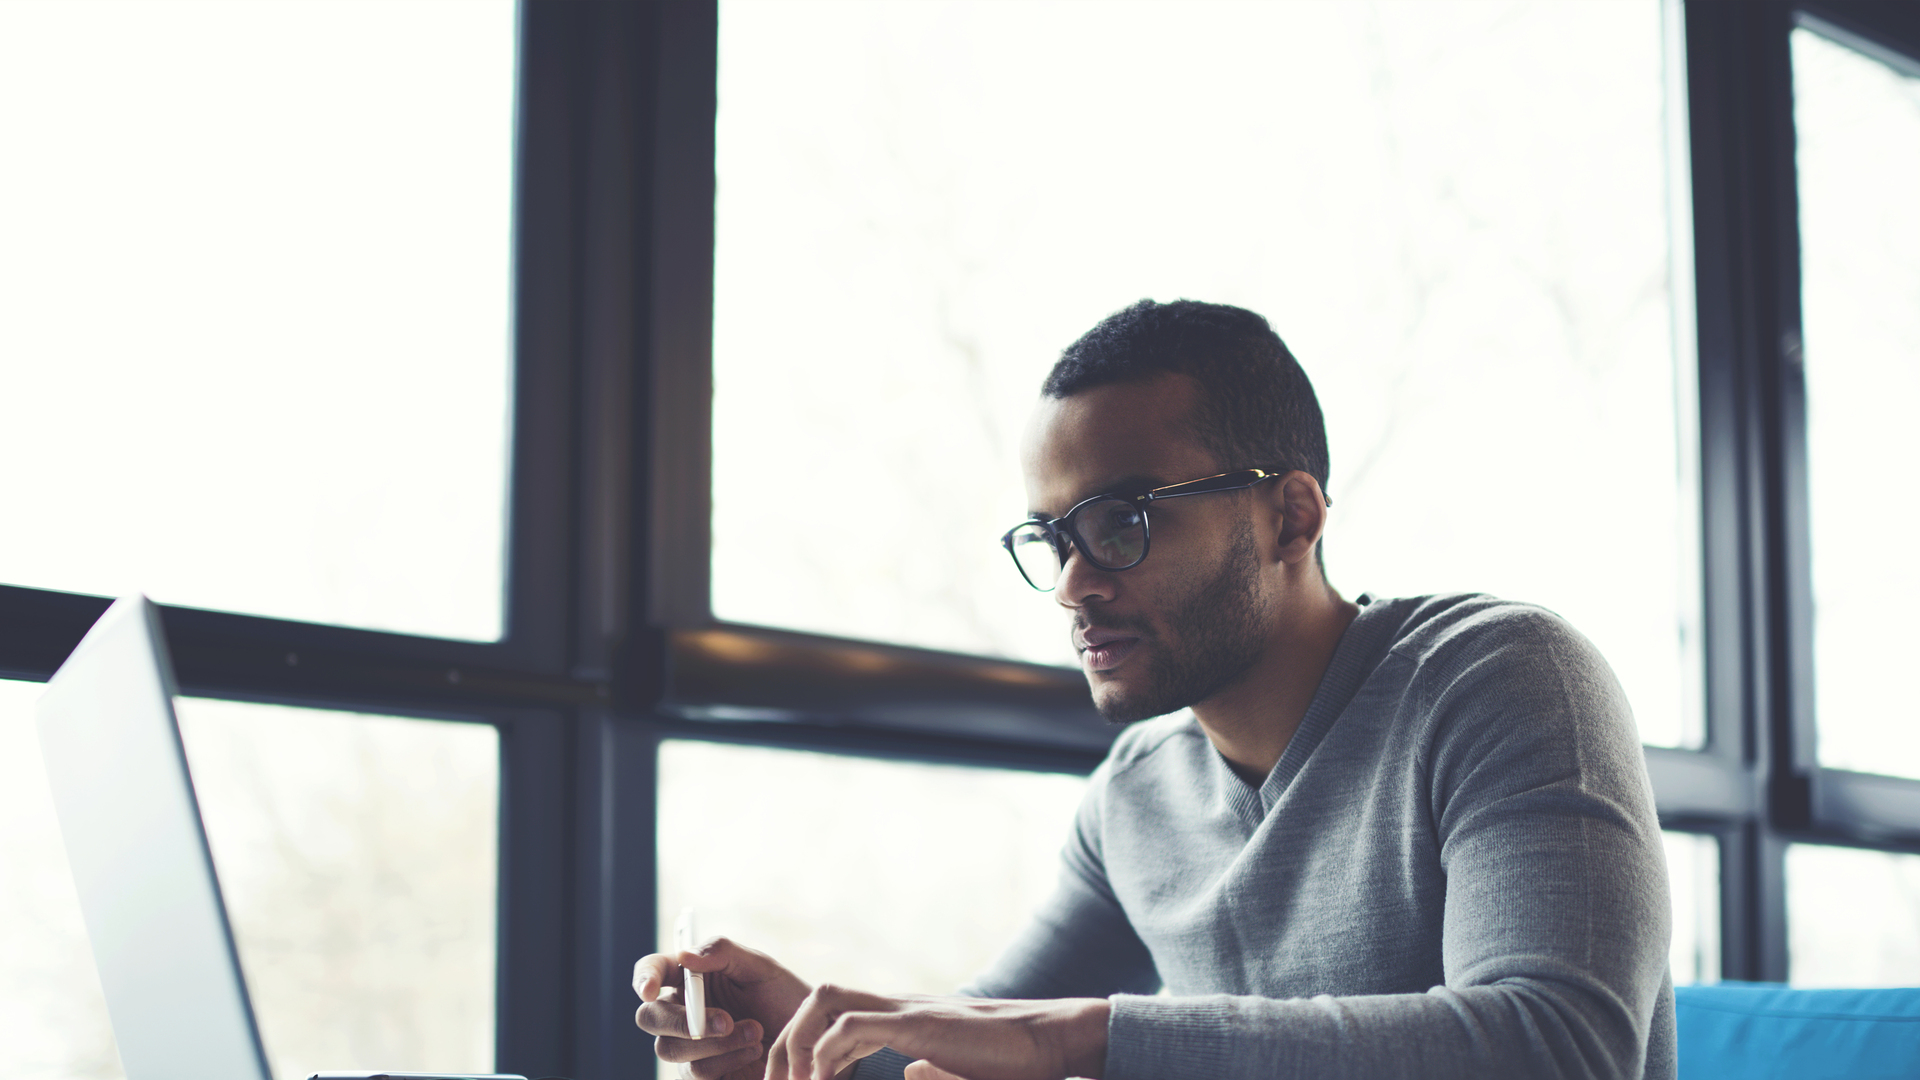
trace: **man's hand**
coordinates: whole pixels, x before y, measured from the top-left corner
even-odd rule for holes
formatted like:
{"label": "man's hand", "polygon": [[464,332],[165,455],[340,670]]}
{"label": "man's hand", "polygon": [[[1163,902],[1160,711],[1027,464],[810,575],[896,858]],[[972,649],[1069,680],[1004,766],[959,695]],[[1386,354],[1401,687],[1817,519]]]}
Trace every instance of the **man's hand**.
{"label": "man's hand", "polygon": [[766,1080],[833,1080],[841,1071],[884,1046],[927,1062],[916,1067],[930,1080],[957,1074],[973,1080],[1061,1080],[1066,1077],[1099,1077],[1104,1066],[1109,1005],[1103,998],[1035,1001],[937,997],[886,997],[824,985],[811,993],[776,1040],[769,1055]]}
{"label": "man's hand", "polygon": [[[664,1061],[689,1063],[696,1080],[764,1080],[767,1042],[782,1031],[809,993],[808,985],[767,955],[719,937],[698,949],[671,957],[655,953],[636,961],[632,984],[643,1003],[635,1014],[636,1025],[656,1038],[656,1054]],[[707,1037],[700,1040],[689,1039],[685,1010],[680,997],[681,968],[705,975],[708,1008]]]}

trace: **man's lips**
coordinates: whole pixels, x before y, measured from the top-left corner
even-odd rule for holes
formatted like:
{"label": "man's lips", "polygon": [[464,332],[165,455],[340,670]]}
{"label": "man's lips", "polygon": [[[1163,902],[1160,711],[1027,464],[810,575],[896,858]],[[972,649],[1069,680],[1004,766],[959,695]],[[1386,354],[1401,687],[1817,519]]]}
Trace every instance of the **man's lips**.
{"label": "man's lips", "polygon": [[1080,651],[1083,667],[1090,672],[1107,670],[1116,666],[1141,642],[1139,637],[1122,631],[1088,628],[1074,632],[1074,645]]}

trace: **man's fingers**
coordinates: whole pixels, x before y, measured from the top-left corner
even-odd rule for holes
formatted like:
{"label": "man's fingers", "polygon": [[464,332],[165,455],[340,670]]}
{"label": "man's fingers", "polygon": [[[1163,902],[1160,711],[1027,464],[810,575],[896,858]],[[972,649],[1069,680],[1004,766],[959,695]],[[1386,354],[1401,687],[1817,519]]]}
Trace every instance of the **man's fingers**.
{"label": "man's fingers", "polygon": [[635,962],[633,974],[633,987],[637,995],[644,1001],[654,1001],[677,965],[669,958],[660,954],[649,954]]}
{"label": "man's fingers", "polygon": [[911,1063],[906,1067],[904,1075],[905,1080],[966,1080],[964,1078],[940,1068],[923,1059]]}
{"label": "man's fingers", "polygon": [[897,1021],[895,1014],[874,1012],[845,1012],[837,1017],[813,1048],[812,1074],[807,1080],[833,1080],[840,1070],[887,1045],[887,1032]]}
{"label": "man's fingers", "polygon": [[683,1006],[657,1001],[644,1002],[635,1012],[635,1025],[650,1035],[684,1037],[689,1035],[685,1017],[685,1010]]}
{"label": "man's fingers", "polygon": [[692,1063],[690,1068],[696,1080],[719,1080],[756,1062],[762,1054],[764,1049],[757,1041],[750,1045],[741,1047],[717,1056]]}
{"label": "man's fingers", "polygon": [[[691,1039],[691,1033],[688,1027],[686,1009],[675,1000],[663,999],[644,1003],[636,1010],[635,1021],[637,1026],[651,1035]],[[727,1035],[734,1026],[732,1018],[725,1010],[708,1007],[706,1031],[709,1039]]]}
{"label": "man's fingers", "polygon": [[675,955],[649,954],[636,961],[633,974],[633,988],[643,1001],[655,1000],[663,988],[676,983],[681,968],[704,974],[722,972],[744,983],[757,982],[783,970],[767,955],[738,944],[724,937],[715,937],[695,950],[684,951]]}
{"label": "man's fingers", "polygon": [[[816,1047],[844,1013],[855,1010],[883,1010],[889,1007],[888,999],[826,984],[812,991],[790,1021],[782,1037],[789,1058],[788,1075],[769,1072],[768,1080],[813,1080],[820,1071],[815,1062]],[[834,1072],[830,1071],[825,1074],[830,1078]]]}
{"label": "man's fingers", "polygon": [[657,1036],[655,1044],[656,1057],[669,1062],[703,1062],[744,1050],[752,1050],[750,1057],[757,1058],[762,1050],[763,1029],[757,1021],[743,1020],[727,1036],[712,1036],[699,1040],[667,1035]]}
{"label": "man's fingers", "polygon": [[725,1010],[710,1007],[705,1010],[706,1014],[705,1030],[708,1038],[723,1037],[729,1034],[733,1026],[732,1018]]}
{"label": "man's fingers", "polygon": [[782,1031],[769,1049],[768,1060],[764,1080],[788,1080],[790,1072],[789,1065],[788,1043],[791,1033],[791,1023],[788,1028]]}
{"label": "man's fingers", "polygon": [[726,937],[714,937],[695,949],[678,953],[673,959],[688,970],[704,974],[722,972],[732,978],[745,983],[755,983],[784,971],[771,956],[740,944]]}
{"label": "man's fingers", "polygon": [[770,1069],[767,1080],[812,1080],[813,1047],[836,1017],[829,1000],[840,994],[839,988],[824,984],[812,991],[789,1022],[780,1040],[785,1050],[786,1070],[777,1074]]}

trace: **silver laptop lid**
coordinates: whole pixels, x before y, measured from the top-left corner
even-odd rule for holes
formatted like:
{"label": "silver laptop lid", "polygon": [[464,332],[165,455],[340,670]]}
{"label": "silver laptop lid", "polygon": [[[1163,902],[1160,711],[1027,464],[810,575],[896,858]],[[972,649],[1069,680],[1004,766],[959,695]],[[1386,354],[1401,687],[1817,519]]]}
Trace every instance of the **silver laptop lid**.
{"label": "silver laptop lid", "polygon": [[156,606],[140,595],[114,602],[51,680],[37,708],[41,746],[61,828],[122,1061],[129,1080],[270,1080],[194,795],[173,708],[174,682]]}

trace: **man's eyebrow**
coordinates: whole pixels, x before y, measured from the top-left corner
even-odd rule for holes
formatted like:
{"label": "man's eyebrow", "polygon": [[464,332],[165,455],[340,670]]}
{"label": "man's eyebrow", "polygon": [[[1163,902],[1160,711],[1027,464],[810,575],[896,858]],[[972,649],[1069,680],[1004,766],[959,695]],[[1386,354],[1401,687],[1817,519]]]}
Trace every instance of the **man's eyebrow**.
{"label": "man's eyebrow", "polygon": [[[1102,494],[1131,495],[1140,494],[1158,487],[1167,486],[1168,482],[1158,477],[1141,474],[1134,474],[1106,482],[1086,492],[1061,509],[1061,513],[1085,500]],[[1057,516],[1053,513],[1030,508],[1028,515],[1030,520],[1049,521]]]}
{"label": "man's eyebrow", "polygon": [[1167,486],[1168,482],[1157,476],[1135,474],[1121,478],[1105,485],[1101,491],[1090,493],[1089,497],[1093,494],[1111,493],[1116,494],[1140,494],[1158,487]]}

